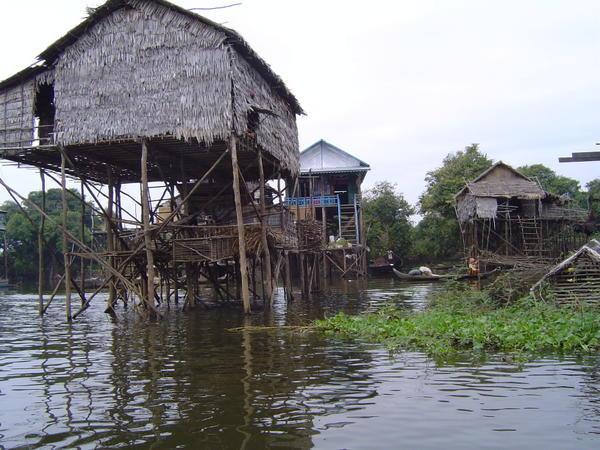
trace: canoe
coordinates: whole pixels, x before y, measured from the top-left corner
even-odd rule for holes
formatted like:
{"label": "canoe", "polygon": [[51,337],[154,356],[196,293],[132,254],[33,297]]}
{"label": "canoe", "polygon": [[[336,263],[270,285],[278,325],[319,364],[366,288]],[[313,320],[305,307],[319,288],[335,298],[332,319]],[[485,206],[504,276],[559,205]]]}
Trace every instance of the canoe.
{"label": "canoe", "polygon": [[405,281],[424,282],[431,282],[443,280],[450,280],[461,281],[482,279],[487,278],[497,271],[496,269],[488,272],[481,273],[478,275],[471,275],[467,274],[459,275],[438,275],[434,274],[430,276],[422,275],[411,275],[404,273],[400,272],[396,269],[392,269],[395,276],[401,280]]}
{"label": "canoe", "polygon": [[429,276],[425,275],[411,275],[404,273],[400,272],[396,269],[392,269],[395,276],[401,280],[405,281],[424,282],[433,282],[452,278],[452,276],[440,275],[433,274]]}

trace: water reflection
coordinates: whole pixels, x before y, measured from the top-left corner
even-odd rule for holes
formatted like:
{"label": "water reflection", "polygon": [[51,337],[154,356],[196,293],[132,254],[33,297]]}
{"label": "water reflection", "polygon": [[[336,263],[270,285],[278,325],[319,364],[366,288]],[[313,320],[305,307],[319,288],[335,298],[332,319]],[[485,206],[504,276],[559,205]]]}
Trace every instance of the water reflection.
{"label": "water reflection", "polygon": [[0,445],[7,447],[99,447],[214,448],[397,448],[401,442],[404,447],[445,448],[526,446],[560,448],[590,448],[600,432],[600,358],[545,358],[518,368],[495,356],[476,366],[465,360],[440,368],[421,353],[402,353],[392,357],[379,346],[342,341],[312,333],[291,333],[286,330],[227,332],[232,326],[298,324],[342,309],[352,313],[375,308],[388,300],[419,309],[435,286],[401,285],[391,280],[380,280],[367,287],[353,281],[330,288],[322,297],[287,304],[279,297],[273,312],[245,318],[236,310],[199,310],[184,314],[171,310],[161,323],[144,324],[133,314],[122,314],[115,323],[102,313],[101,301],[72,326],[64,323],[59,298],[45,319],[36,318],[36,296],[8,295],[0,299]]}

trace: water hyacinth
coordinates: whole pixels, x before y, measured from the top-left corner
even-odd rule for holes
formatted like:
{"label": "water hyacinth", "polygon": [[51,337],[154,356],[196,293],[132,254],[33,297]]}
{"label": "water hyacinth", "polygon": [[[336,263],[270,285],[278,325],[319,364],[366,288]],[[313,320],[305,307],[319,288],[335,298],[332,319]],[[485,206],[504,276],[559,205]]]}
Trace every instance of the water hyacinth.
{"label": "water hyacinth", "polygon": [[535,301],[528,297],[508,306],[498,307],[491,302],[485,293],[449,290],[435,298],[424,311],[416,312],[401,310],[389,304],[374,313],[356,316],[350,316],[343,313],[315,322],[316,327],[326,332],[345,337],[362,339],[372,342],[381,342],[392,348],[415,349],[422,350],[439,360],[447,359],[461,351],[510,353],[520,359],[543,353],[590,353],[600,349],[600,311],[591,308],[563,307]]}

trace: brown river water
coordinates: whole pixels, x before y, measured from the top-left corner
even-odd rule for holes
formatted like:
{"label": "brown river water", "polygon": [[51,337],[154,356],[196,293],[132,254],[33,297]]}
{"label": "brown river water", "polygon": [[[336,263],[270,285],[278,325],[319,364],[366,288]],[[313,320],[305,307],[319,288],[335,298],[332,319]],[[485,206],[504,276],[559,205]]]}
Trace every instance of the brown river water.
{"label": "brown river water", "polygon": [[342,310],[353,313],[372,309],[389,300],[419,309],[436,287],[432,285],[412,285],[385,279],[365,283],[345,282],[312,299],[287,305],[280,294],[271,313],[257,312],[248,320],[235,308],[179,312],[171,309],[160,323],[145,324],[130,311],[113,321],[102,312],[102,299],[72,324],[66,324],[60,298],[42,320],[37,316],[35,294],[0,293],[0,448],[201,448],[212,449],[317,448],[321,449],[510,448],[580,449],[600,448],[600,356],[574,357],[545,356],[517,368],[500,355],[490,355],[485,361],[459,360],[441,367],[421,352],[400,352],[392,355],[382,346],[327,337],[315,332],[293,332],[288,330],[231,332],[226,329],[243,325],[297,325]]}

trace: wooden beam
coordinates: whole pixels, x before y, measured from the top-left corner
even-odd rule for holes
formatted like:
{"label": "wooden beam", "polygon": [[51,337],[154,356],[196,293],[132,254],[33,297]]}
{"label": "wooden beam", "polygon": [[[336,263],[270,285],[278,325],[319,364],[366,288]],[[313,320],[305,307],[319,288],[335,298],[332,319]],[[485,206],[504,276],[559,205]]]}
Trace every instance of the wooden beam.
{"label": "wooden beam", "polygon": [[148,146],[147,139],[142,139],[141,167],[141,193],[142,215],[144,234],[144,240],[146,251],[146,262],[147,284],[146,297],[145,301],[154,308],[155,303],[154,292],[154,257],[152,249],[152,231],[150,227],[150,216],[151,212],[149,206],[148,179]]}
{"label": "wooden beam", "polygon": [[[80,237],[81,241],[85,243],[85,211],[86,213],[85,197],[83,179],[81,179],[81,204],[80,227]],[[85,259],[80,257],[80,288],[83,294],[85,294],[85,284],[86,280],[85,273]],[[81,306],[85,305],[85,299],[82,295],[81,302]]]}
{"label": "wooden beam", "polygon": [[[109,254],[108,259],[109,264],[114,268],[115,258],[113,255],[115,250],[115,233],[113,220],[114,210],[114,189],[112,172],[112,168],[108,166],[107,171],[108,197],[108,202],[105,214],[106,233],[107,241],[107,250]],[[108,283],[109,290],[107,302],[107,306],[105,312],[111,314],[115,314],[114,305],[116,301],[116,288],[114,279]]]}
{"label": "wooden beam", "polygon": [[237,155],[237,138],[233,135],[230,139],[230,146],[232,167],[234,199],[235,203],[238,234],[239,259],[242,296],[244,311],[247,315],[251,313],[251,309],[249,297],[249,292],[247,266],[243,217],[241,202],[239,179],[239,169]]}
{"label": "wooden beam", "polygon": [[266,215],[265,184],[264,168],[263,163],[262,151],[259,148],[258,153],[259,179],[260,199],[261,232],[262,250],[262,259],[264,270],[264,278],[263,282],[265,286],[266,296],[266,302],[271,306],[274,289],[273,288],[272,272],[270,251],[267,238],[267,229],[268,225]]}
{"label": "wooden beam", "polygon": [[[44,277],[45,273],[44,268],[44,241],[45,219],[45,215],[40,215],[40,222],[38,232],[38,311],[41,317],[44,313],[44,297],[43,293],[44,287]],[[44,212],[46,209],[46,195],[44,169],[40,169],[39,173],[40,173],[42,196],[41,208]]]}
{"label": "wooden beam", "polygon": [[65,287],[65,306],[66,318],[69,323],[72,319],[71,310],[71,268],[69,258],[69,252],[67,234],[67,221],[68,205],[67,196],[66,173],[65,171],[66,167],[66,160],[64,152],[61,152],[61,164],[62,206],[62,248],[64,259]]}
{"label": "wooden beam", "polygon": [[563,163],[568,162],[589,162],[600,161],[600,151],[594,151],[592,152],[573,152],[571,157],[559,157],[559,162]]}

